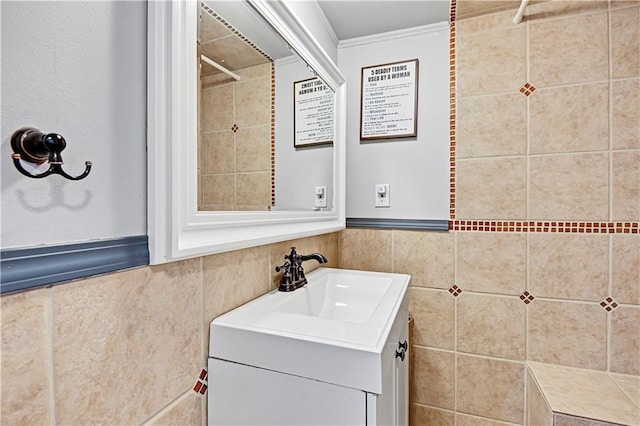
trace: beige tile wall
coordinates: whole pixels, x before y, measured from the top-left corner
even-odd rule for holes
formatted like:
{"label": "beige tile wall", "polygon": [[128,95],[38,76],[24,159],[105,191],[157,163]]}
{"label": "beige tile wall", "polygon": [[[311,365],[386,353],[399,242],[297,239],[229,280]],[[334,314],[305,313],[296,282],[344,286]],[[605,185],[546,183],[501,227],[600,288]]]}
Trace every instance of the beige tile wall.
{"label": "beige tile wall", "polygon": [[[640,374],[640,340],[636,329],[640,318],[640,243],[637,235],[568,235],[564,234],[385,231],[352,229],[342,232],[153,267],[146,267],[2,297],[2,421],[7,424],[115,423],[128,424],[199,424],[205,421],[205,401],[191,390],[206,360],[209,322],[219,315],[275,287],[273,268],[293,244],[303,252],[322,251],[336,267],[412,273],[411,308],[415,323],[411,413],[413,424],[501,425],[525,423],[526,360],[592,368],[623,374]],[[638,31],[638,2],[616,2],[543,2],[531,4],[523,23],[514,27],[510,11],[458,21],[458,104],[457,219],[639,220],[638,162],[640,147]],[[231,96],[228,88],[203,100],[216,109],[218,96]],[[528,98],[518,91],[527,81],[537,88]],[[211,159],[218,147],[208,147],[204,167],[215,167]],[[228,143],[228,138],[211,136],[212,143]],[[211,123],[203,122],[205,132],[216,132]],[[249,108],[240,118],[257,114]]]}
{"label": "beige tile wall", "polygon": [[271,128],[271,100],[272,70],[271,62],[237,71],[242,80],[236,81],[217,75],[203,77],[201,93],[201,116],[202,129],[199,164],[200,172],[199,209],[204,210],[265,210],[272,205],[271,183],[272,179],[271,151],[272,147]]}
{"label": "beige tile wall", "polygon": [[[338,267],[338,233],[318,236],[161,265],[143,267],[1,297],[1,419],[3,425],[105,424],[206,425],[206,398],[192,390],[207,359],[210,322],[216,317],[276,287],[278,279],[273,267],[282,263],[290,246],[295,245],[301,253],[321,252],[328,258],[330,267]],[[315,269],[318,265],[310,261],[305,267],[306,272]]]}
{"label": "beige tile wall", "polygon": [[[526,424],[526,397],[535,389],[525,370],[527,360],[632,375],[640,375],[640,236],[634,235],[543,232],[436,232],[348,229],[341,234],[341,266],[412,274],[410,310],[414,318],[414,365],[411,412],[413,425]],[[455,220],[508,221],[638,221],[640,210],[640,60],[639,1],[609,3],[605,1],[532,2],[521,25],[512,24],[513,9],[456,21],[456,141]],[[519,91],[526,82],[536,88],[528,97]],[[472,0],[461,0],[458,5],[466,8]]]}

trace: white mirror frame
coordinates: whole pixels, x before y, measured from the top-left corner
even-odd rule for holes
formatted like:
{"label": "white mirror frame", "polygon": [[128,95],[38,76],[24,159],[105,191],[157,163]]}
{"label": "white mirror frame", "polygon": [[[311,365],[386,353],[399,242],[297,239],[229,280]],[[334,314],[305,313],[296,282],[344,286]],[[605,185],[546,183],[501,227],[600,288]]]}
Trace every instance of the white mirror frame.
{"label": "white mirror frame", "polygon": [[197,12],[200,2],[192,0],[150,1],[148,5],[148,109],[147,113],[148,189],[148,224],[150,263],[156,264],[337,231],[345,228],[345,182],[346,86],[344,77],[317,41],[288,5],[292,0],[244,0],[245,5],[258,11],[335,92],[335,111],[333,155],[333,210],[324,212],[300,211],[240,212],[206,212],[197,210]]}

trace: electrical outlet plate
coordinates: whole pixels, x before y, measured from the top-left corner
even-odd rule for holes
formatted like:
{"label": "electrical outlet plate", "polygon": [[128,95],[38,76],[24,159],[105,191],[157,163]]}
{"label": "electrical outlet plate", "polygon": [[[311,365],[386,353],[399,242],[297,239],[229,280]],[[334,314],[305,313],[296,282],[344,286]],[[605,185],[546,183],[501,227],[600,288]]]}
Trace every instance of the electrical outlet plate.
{"label": "electrical outlet plate", "polygon": [[390,195],[389,191],[390,187],[389,184],[375,184],[375,207],[390,207]]}
{"label": "electrical outlet plate", "polygon": [[326,208],[327,206],[327,187],[325,186],[315,186],[314,189],[315,200],[314,203],[314,207],[319,208]]}

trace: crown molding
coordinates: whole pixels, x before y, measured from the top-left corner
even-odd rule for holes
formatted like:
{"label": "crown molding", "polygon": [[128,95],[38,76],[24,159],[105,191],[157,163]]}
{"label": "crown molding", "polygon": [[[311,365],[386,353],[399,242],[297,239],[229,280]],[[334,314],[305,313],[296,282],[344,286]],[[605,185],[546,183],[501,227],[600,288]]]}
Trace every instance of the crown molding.
{"label": "crown molding", "polygon": [[393,31],[361,37],[338,41],[338,48],[340,49],[372,44],[404,38],[445,30],[449,28],[449,21],[443,21],[437,23]]}
{"label": "crown molding", "polygon": [[334,45],[337,47],[339,43],[339,40],[335,31],[318,2],[316,1],[311,2],[313,10],[317,17],[320,22],[330,37]]}

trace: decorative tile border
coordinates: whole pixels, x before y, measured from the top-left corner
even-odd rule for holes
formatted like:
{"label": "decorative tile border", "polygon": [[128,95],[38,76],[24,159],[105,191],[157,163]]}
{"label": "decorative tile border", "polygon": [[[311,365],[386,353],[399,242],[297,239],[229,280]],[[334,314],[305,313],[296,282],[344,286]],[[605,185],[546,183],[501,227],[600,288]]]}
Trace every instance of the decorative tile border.
{"label": "decorative tile border", "polygon": [[270,156],[271,178],[271,206],[275,206],[275,119],[276,115],[275,110],[276,84],[275,65],[273,61],[271,63],[271,97],[270,101],[271,105],[270,120]]}
{"label": "decorative tile border", "polygon": [[450,20],[452,23],[455,22],[457,6],[457,0],[451,0],[450,3]]}
{"label": "decorative tile border", "polygon": [[600,305],[605,311],[609,312],[617,308],[620,305],[611,297],[607,297],[607,298],[603,300],[600,304]]}
{"label": "decorative tile border", "polygon": [[[455,46],[456,30],[455,19],[456,21],[457,0],[451,0],[450,7],[450,132],[450,190],[449,231],[514,232],[536,232],[598,234],[640,234],[640,222],[599,222],[577,221],[522,221],[500,220],[456,220],[456,198],[455,194],[456,166],[456,51]],[[524,96],[528,97],[537,89],[533,84],[526,82],[519,90]],[[529,300],[526,294],[523,301]]]}
{"label": "decorative tile border", "polygon": [[566,221],[494,221],[472,220],[453,220],[449,222],[449,230],[454,231],[478,231],[501,232],[536,232],[569,233],[606,234],[636,234],[640,233],[640,222],[588,222]]}
{"label": "decorative tile border", "polygon": [[520,92],[526,96],[530,96],[536,89],[537,88],[533,85],[529,83],[525,83],[520,89]]}
{"label": "decorative tile border", "polygon": [[527,291],[525,291],[521,296],[520,294],[520,299],[526,304],[530,304],[535,298],[534,296]]}
{"label": "decorative tile border", "polygon": [[458,285],[453,285],[448,291],[455,297],[459,296],[462,293],[462,289],[457,286]]}
{"label": "decorative tile border", "polygon": [[206,392],[208,388],[208,373],[206,369],[207,368],[203,368],[193,388],[193,390],[199,397],[203,396]]}
{"label": "decorative tile border", "polygon": [[201,7],[215,19],[227,28],[231,32],[260,54],[273,63],[273,60],[270,56],[257,46],[223,18],[219,15],[207,5],[203,2],[201,2]]}
{"label": "decorative tile border", "polygon": [[455,31],[455,22],[456,0],[451,0],[450,47],[450,132],[450,210],[449,212],[451,220],[455,219],[455,189],[456,167],[456,136],[455,132],[456,108],[456,78]]}

